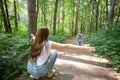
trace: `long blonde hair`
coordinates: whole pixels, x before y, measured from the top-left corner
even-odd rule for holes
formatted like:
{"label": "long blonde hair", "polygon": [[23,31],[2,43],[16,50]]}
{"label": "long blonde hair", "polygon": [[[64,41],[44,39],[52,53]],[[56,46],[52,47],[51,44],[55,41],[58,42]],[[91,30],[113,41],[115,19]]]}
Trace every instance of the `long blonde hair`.
{"label": "long blonde hair", "polygon": [[43,44],[43,42],[47,42],[48,41],[49,31],[47,27],[41,27],[43,28],[39,28],[36,33],[35,38],[35,39],[32,44],[31,47],[30,55],[29,56],[29,60],[34,61],[36,61],[37,57],[41,54],[41,51],[42,47],[46,44]]}

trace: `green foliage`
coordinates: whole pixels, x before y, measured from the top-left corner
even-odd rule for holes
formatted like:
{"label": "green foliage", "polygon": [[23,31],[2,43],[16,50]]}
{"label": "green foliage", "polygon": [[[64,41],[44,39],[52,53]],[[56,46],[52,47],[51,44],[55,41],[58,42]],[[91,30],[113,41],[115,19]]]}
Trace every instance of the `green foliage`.
{"label": "green foliage", "polygon": [[94,46],[96,47],[97,54],[98,53],[103,54],[110,57],[110,63],[109,61],[108,65],[113,67],[115,71],[116,69],[119,73],[120,71],[120,24],[116,23],[110,24],[111,23],[107,24],[107,28],[104,30],[102,30],[97,33],[95,33],[86,38],[86,41],[90,43]]}
{"label": "green foliage", "polygon": [[13,80],[13,78],[19,75],[19,74],[24,72],[25,70],[26,72],[25,64],[24,64],[16,58],[0,58],[0,76],[1,74],[0,79],[3,80]]}
{"label": "green foliage", "polygon": [[14,80],[12,79],[20,74],[26,74],[26,70],[27,72],[26,67],[27,58],[26,56],[28,55],[29,51],[29,46],[28,39],[22,36],[18,35],[9,34],[5,34],[1,33],[0,36],[0,53],[1,51],[0,56],[0,73],[1,71],[0,76],[0,80]]}
{"label": "green foliage", "polygon": [[69,37],[71,36],[68,34],[65,35],[59,34],[55,35],[50,35],[50,38],[48,39],[58,42],[62,43],[60,42],[62,42]]}
{"label": "green foliage", "polygon": [[[30,49],[29,45],[30,45],[29,41],[26,36],[23,35],[25,35],[23,30],[23,33],[22,33],[19,35],[18,36],[19,32],[17,33],[18,32],[14,32],[14,34],[7,34],[1,33],[0,36],[0,53],[1,51],[0,56],[0,80],[13,80],[13,79],[21,74],[25,75],[29,73],[27,72],[26,68],[27,60],[28,59],[27,57],[29,53]],[[65,35],[59,34],[58,35],[50,36],[50,40],[55,40],[53,41],[61,42],[67,38],[71,36],[68,34]]]}

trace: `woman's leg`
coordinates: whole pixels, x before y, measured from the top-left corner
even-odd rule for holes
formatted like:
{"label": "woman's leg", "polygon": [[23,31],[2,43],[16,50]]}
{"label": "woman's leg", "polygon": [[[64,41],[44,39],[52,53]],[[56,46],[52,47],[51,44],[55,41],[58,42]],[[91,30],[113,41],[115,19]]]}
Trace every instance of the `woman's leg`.
{"label": "woman's leg", "polygon": [[57,57],[57,53],[58,52],[55,51],[51,52],[49,57],[45,65],[47,66],[48,72],[49,73],[53,73],[54,71],[53,72],[53,67]]}

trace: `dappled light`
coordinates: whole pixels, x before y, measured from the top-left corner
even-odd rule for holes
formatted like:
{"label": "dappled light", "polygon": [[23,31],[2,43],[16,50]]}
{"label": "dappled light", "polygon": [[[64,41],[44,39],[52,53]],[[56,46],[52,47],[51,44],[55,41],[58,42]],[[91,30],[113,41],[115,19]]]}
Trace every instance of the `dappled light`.
{"label": "dappled light", "polygon": [[79,54],[73,53],[71,54],[67,52],[58,52],[58,54],[65,56],[67,56],[73,58],[86,60],[91,61],[105,63],[107,63],[109,60],[102,58],[101,58],[98,56],[99,57],[95,56],[97,57],[93,56],[92,56],[84,54]]}
{"label": "dappled light", "polygon": [[0,0],[0,80],[32,80],[36,79],[41,80],[120,80],[120,74],[119,76],[120,70],[120,0]]}

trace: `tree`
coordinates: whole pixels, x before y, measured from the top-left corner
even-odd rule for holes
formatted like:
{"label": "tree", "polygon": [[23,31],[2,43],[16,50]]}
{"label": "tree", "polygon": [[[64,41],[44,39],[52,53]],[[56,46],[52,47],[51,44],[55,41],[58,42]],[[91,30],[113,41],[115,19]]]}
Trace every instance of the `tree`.
{"label": "tree", "polygon": [[57,13],[58,1],[58,0],[55,1],[55,6],[54,15],[53,28],[53,35],[56,35],[56,25]]}
{"label": "tree", "polygon": [[119,5],[118,12],[116,22],[117,23],[118,23],[120,15],[120,7]]}
{"label": "tree", "polygon": [[64,0],[63,0],[62,13],[62,34],[64,34],[64,23],[65,17],[65,13],[64,8],[65,10],[64,5]]}
{"label": "tree", "polygon": [[96,33],[98,30],[98,22],[99,20],[98,21],[99,17],[98,19],[99,13],[99,0],[96,0]]}
{"label": "tree", "polygon": [[7,22],[8,32],[12,33],[10,32],[12,32],[11,28],[11,24],[10,23],[8,10],[7,4],[6,0],[4,0],[5,7],[6,13],[6,18]]}
{"label": "tree", "polygon": [[112,4],[110,9],[110,13],[108,17],[108,21],[113,21],[114,13],[114,11],[116,0],[112,0]]}
{"label": "tree", "polygon": [[108,0],[106,0],[106,20],[108,20]]}
{"label": "tree", "polygon": [[27,0],[28,12],[28,35],[30,39],[31,33],[35,34],[37,30],[37,19],[36,6],[36,0]]}
{"label": "tree", "polygon": [[78,32],[78,20],[79,8],[80,0],[77,0],[76,13],[75,26],[75,36]]}
{"label": "tree", "polygon": [[88,33],[90,36],[92,29],[93,25],[94,13],[94,6],[95,0],[92,0],[92,5],[90,18],[90,23],[89,27],[88,31],[89,29]]}
{"label": "tree", "polygon": [[16,30],[18,31],[18,26],[17,15],[16,2],[16,0],[14,0],[14,11],[15,23]]}
{"label": "tree", "polygon": [[[9,28],[8,21],[7,20],[7,16],[4,9],[3,1],[1,0],[0,1],[0,6],[3,19],[5,29],[5,33],[6,32],[10,33],[11,32],[11,28]],[[6,10],[6,12],[7,12],[7,11]]]}
{"label": "tree", "polygon": [[72,30],[74,30],[74,26],[75,20],[74,21],[75,15],[75,2],[76,1],[72,0],[72,5],[71,16],[72,16],[71,19],[71,25],[72,29],[71,27],[72,33],[72,35],[74,35],[74,31]]}

